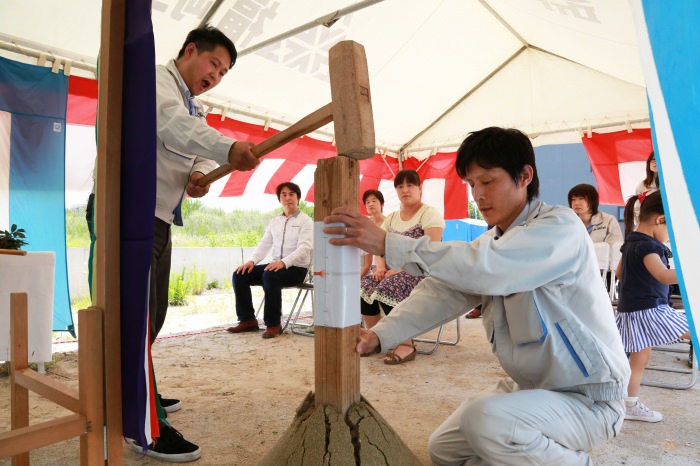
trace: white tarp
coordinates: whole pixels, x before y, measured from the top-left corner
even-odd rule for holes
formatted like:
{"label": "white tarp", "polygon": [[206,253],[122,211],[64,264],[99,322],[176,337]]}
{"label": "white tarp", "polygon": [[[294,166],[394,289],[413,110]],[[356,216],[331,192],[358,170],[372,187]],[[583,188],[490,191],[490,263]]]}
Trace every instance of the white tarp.
{"label": "white tarp", "polygon": [[[353,40],[365,45],[369,67],[376,135],[379,148],[396,152],[403,148],[407,154],[454,149],[468,132],[492,125],[516,127],[533,136],[535,145],[580,141],[581,134],[596,128],[648,127],[648,109],[636,38],[628,0],[392,0],[364,2],[345,0],[223,0],[208,20],[232,37],[242,55],[231,73],[206,97],[229,117],[262,124],[268,119],[279,129],[329,102],[327,50],[340,40]],[[0,40],[4,41],[0,55],[35,63],[38,59],[5,50],[15,44],[25,49],[25,53],[45,52],[95,65],[99,48],[100,2],[93,0],[67,0],[55,3],[42,0],[4,0],[0,17]],[[187,33],[213,11],[214,0],[152,0],[157,62],[162,63],[176,55]],[[256,50],[250,47],[341,9],[367,5],[363,8],[341,17],[330,28],[320,25]],[[332,134],[332,123],[321,131]],[[84,75],[73,63],[72,72]]]}

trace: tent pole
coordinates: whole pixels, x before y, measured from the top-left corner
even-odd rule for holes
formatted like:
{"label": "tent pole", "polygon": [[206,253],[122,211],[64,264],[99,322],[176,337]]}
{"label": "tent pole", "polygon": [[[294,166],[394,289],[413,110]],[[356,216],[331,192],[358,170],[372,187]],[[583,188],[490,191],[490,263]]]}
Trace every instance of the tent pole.
{"label": "tent pole", "polygon": [[14,53],[38,59],[44,55],[47,61],[55,62],[58,61],[65,64],[70,62],[71,67],[81,69],[89,72],[96,76],[96,66],[85,62],[83,58],[73,58],[52,53],[39,51],[35,49],[22,46],[17,43],[0,39],[0,49]]}
{"label": "tent pole", "polygon": [[384,0],[364,0],[348,7],[333,12],[273,37],[251,46],[239,52],[237,56],[241,57],[254,52],[268,46],[281,41],[305,31],[322,25],[330,28],[338,20],[344,16],[363,9],[383,1]]}
{"label": "tent pole", "polygon": [[223,0],[215,0],[215,1],[212,6],[208,9],[206,13],[198,25],[198,29],[206,25],[213,16],[216,13],[223,2]]}
{"label": "tent pole", "polygon": [[96,244],[94,306],[104,310],[104,348],[105,364],[104,369],[107,458],[110,466],[123,464],[122,429],[121,352],[120,299],[120,192],[123,66],[125,23],[125,0],[103,0],[100,54],[100,71],[98,93],[98,122],[95,215]]}

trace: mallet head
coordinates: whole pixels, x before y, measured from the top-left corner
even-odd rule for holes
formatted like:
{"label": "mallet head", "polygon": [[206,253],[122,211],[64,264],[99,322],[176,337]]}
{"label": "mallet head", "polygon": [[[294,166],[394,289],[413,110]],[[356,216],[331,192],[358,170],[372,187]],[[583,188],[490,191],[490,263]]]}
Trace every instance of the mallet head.
{"label": "mallet head", "polygon": [[335,139],[338,154],[358,160],[370,158],[375,155],[375,139],[369,79],[365,51],[363,46],[353,41],[341,41],[329,50],[329,66]]}

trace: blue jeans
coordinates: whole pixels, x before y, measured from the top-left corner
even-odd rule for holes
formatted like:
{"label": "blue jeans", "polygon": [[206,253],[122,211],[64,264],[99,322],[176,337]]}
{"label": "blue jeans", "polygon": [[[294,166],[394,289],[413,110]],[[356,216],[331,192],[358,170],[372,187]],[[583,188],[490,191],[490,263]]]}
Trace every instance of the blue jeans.
{"label": "blue jeans", "polygon": [[263,271],[268,264],[258,264],[249,273],[241,274],[233,273],[232,280],[235,297],[236,310],[239,322],[255,319],[255,311],[252,300],[251,286],[263,286],[265,298],[264,311],[264,321],[266,326],[271,327],[280,325],[282,311],[282,288],[298,285],[304,282],[307,272],[306,268],[294,266],[276,271]]}

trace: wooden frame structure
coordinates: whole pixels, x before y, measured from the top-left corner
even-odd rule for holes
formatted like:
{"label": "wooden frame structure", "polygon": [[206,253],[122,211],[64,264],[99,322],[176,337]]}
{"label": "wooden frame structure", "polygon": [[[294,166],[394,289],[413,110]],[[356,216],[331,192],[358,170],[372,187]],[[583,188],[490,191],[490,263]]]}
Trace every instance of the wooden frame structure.
{"label": "wooden frame structure", "polygon": [[[123,462],[121,366],[120,295],[120,192],[123,64],[126,0],[103,0],[102,4],[98,119],[97,182],[95,208],[95,228],[101,239],[96,243],[95,258],[96,263],[93,307],[79,311],[79,393],[29,369],[27,365],[27,293],[12,296],[12,420],[10,432],[0,434],[0,457],[13,456],[13,466],[29,465],[28,451],[81,435],[81,465],[105,464],[106,457],[111,466],[120,466]],[[28,389],[76,413],[66,417],[29,427]]]}
{"label": "wooden frame structure", "polygon": [[98,78],[98,140],[96,174],[95,213],[94,223],[98,238],[95,244],[95,279],[93,291],[93,304],[104,311],[105,347],[105,364],[104,369],[106,442],[108,463],[112,466],[123,465],[123,436],[122,409],[120,279],[121,266],[120,255],[121,176],[123,71],[126,0],[102,0],[100,71]]}
{"label": "wooden frame structure", "polygon": [[[11,293],[11,431],[0,434],[0,457],[12,457],[12,466],[29,466],[29,451],[38,448],[75,437],[80,436],[80,456],[82,465],[104,464],[103,423],[103,388],[102,384],[103,364],[103,313],[95,307],[79,311],[79,328],[81,335],[81,342],[79,346],[79,391],[28,368],[28,342],[27,293]],[[63,417],[29,426],[29,390],[75,413]]]}
{"label": "wooden frame structure", "polygon": [[[336,465],[357,464],[390,465],[418,465],[419,461],[396,433],[360,394],[360,355],[354,350],[361,330],[359,322],[347,315],[350,311],[344,299],[324,309],[315,309],[314,346],[315,393],[309,393],[298,409],[292,424],[259,463],[295,465],[318,464]],[[369,77],[364,46],[352,41],[341,41],[329,50],[329,64],[333,117],[338,156],[319,160],[315,174],[316,200],[314,210],[315,225],[319,226],[335,207],[348,206],[357,209],[359,205],[359,160],[373,156],[375,148]],[[316,273],[325,277],[359,273],[359,261],[356,271],[349,267],[345,270],[330,253],[317,251],[322,256],[315,260]],[[318,311],[327,313],[321,321],[317,320]],[[330,284],[324,280],[324,294]]]}

